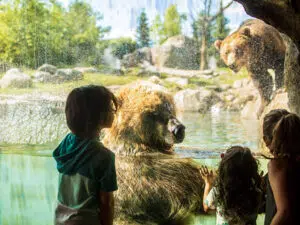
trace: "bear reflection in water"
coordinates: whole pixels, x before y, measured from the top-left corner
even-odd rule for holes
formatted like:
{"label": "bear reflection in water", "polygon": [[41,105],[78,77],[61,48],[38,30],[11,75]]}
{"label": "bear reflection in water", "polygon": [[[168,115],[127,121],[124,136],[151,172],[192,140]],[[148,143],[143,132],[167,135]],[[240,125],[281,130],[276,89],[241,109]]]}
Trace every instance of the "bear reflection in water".
{"label": "bear reflection in water", "polygon": [[116,163],[119,189],[116,193],[116,210],[117,224],[188,224],[185,222],[191,214],[196,214],[202,211],[202,199],[204,184],[199,172],[198,167],[191,159],[180,159],[173,151],[173,144],[183,142],[185,126],[179,122],[176,117],[175,105],[171,96],[163,89],[159,86],[146,83],[138,83],[122,88],[117,95],[120,105],[113,124],[111,128],[107,130],[103,141],[106,146],[116,153]]}

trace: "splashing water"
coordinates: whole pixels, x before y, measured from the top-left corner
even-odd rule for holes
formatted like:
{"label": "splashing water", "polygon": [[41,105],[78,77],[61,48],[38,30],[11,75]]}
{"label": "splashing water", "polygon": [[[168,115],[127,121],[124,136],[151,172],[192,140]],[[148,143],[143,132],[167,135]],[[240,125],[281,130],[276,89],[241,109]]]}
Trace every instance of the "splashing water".
{"label": "splashing water", "polygon": [[118,58],[114,57],[112,53],[112,49],[110,48],[106,48],[104,51],[103,59],[104,63],[110,66],[111,68],[119,70],[121,67],[121,62]]}

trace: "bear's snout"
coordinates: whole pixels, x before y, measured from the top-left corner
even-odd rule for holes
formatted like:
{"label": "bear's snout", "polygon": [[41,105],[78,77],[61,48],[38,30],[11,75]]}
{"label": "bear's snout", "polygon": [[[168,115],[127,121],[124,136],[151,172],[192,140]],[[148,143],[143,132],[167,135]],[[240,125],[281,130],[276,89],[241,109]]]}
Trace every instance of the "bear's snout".
{"label": "bear's snout", "polygon": [[173,134],[174,138],[174,142],[176,143],[180,143],[184,140],[185,134],[185,126],[181,123],[175,118],[174,118],[169,121],[169,131]]}
{"label": "bear's snout", "polygon": [[238,73],[238,69],[236,64],[232,64],[227,66],[236,73],[237,71]]}
{"label": "bear's snout", "polygon": [[175,137],[175,143],[180,143],[184,140],[185,134],[185,126],[181,124],[177,126],[176,126],[172,132]]}

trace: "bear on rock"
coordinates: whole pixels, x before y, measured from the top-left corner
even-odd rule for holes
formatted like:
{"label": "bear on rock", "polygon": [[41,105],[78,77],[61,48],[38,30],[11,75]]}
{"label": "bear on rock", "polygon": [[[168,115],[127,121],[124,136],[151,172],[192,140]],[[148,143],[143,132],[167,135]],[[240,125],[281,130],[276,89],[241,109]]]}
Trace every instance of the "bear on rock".
{"label": "bear on rock", "polygon": [[[220,52],[220,56],[227,66],[235,72],[237,72],[244,66],[245,66],[255,86],[259,91],[261,99],[261,105],[258,113],[258,117],[260,116],[264,108],[271,100],[274,84],[276,89],[278,89],[282,87],[284,83],[284,63],[286,47],[285,43],[280,33],[276,29],[262,21],[257,19],[251,19],[244,22],[237,31],[228,36],[223,40],[219,40],[215,41],[215,46]],[[271,69],[275,72],[275,83],[268,70]]]}
{"label": "bear on rock", "polygon": [[117,94],[119,105],[112,127],[106,131],[103,141],[106,146],[116,153],[116,168],[119,188],[115,195],[117,224],[142,224],[144,225],[157,224],[161,225],[166,224],[170,225],[189,224],[187,221],[191,215],[202,211],[202,200],[204,187],[204,183],[199,172],[199,166],[192,159],[184,158],[180,158],[174,151],[174,144],[182,142],[185,135],[185,127],[176,117],[175,105],[172,96],[167,93],[161,86],[146,82],[142,82],[124,87]]}

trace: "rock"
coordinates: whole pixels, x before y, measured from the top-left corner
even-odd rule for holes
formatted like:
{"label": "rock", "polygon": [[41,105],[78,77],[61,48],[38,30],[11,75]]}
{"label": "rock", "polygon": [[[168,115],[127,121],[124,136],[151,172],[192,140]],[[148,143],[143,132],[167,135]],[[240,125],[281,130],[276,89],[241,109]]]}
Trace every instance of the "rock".
{"label": "rock", "polygon": [[218,102],[212,106],[211,109],[211,113],[214,114],[218,114],[224,107],[224,106],[223,102]]}
{"label": "rock", "polygon": [[15,88],[27,88],[32,87],[32,81],[29,75],[28,75],[24,73],[19,69],[15,68],[8,70],[5,75],[4,75],[0,81],[0,84],[1,88],[10,88],[8,87]]}
{"label": "rock", "polygon": [[220,88],[222,91],[226,91],[232,87],[228,84],[222,84],[221,86],[220,84]]}
{"label": "rock", "polygon": [[214,73],[214,71],[210,69],[206,69],[208,70],[204,70],[200,71],[201,74],[206,75],[213,75]]}
{"label": "rock", "polygon": [[37,69],[37,71],[47,72],[51,74],[55,74],[57,70],[58,69],[54,66],[49,64],[43,64],[42,66]]}
{"label": "rock", "polygon": [[197,43],[190,38],[183,35],[174,36],[169,38],[160,46],[153,47],[151,50],[152,56],[152,64],[158,67],[165,67],[181,69],[199,69],[199,59],[198,55],[199,51],[197,47]]}
{"label": "rock", "polygon": [[144,68],[141,68],[138,73],[137,75],[140,76],[156,76],[160,77],[160,73],[155,71],[148,70]]}
{"label": "rock", "polygon": [[60,83],[70,81],[74,81],[83,79],[83,75],[80,71],[72,69],[58,69],[55,74],[50,74],[52,73],[42,71],[38,71],[33,75],[35,81],[45,83]]}
{"label": "rock", "polygon": [[132,53],[124,55],[121,61],[121,65],[125,67],[126,68],[132,67],[136,67],[137,66],[139,61],[138,60],[136,57],[136,55]]}
{"label": "rock", "polygon": [[51,82],[57,83],[69,81],[74,81],[83,79],[83,74],[79,71],[71,69],[58,69],[53,77],[54,77],[54,80]]}
{"label": "rock", "polygon": [[169,93],[168,89],[161,85],[150,82],[150,81],[141,80],[139,81],[138,81],[132,84],[132,88],[135,88],[137,86],[142,86],[148,91],[159,91],[167,93]]}
{"label": "rock", "polygon": [[141,62],[145,61],[150,62],[152,61],[151,49],[147,47],[142,48],[138,49],[134,52],[136,53],[137,57],[140,61]]}
{"label": "rock", "polygon": [[125,68],[132,67],[139,66],[137,65],[145,61],[150,63],[152,62],[151,49],[147,47],[145,47],[143,48],[138,49],[132,53],[124,55],[121,62],[122,66],[127,67]]}
{"label": "rock", "polygon": [[115,75],[122,76],[124,75],[124,71],[121,69],[113,69],[112,68],[111,73]]}
{"label": "rock", "polygon": [[246,86],[250,87],[248,86],[253,86],[254,89],[253,83],[251,79],[246,78],[241,80],[242,82],[242,87],[248,87]]}
{"label": "rock", "polygon": [[162,83],[162,81],[159,77],[155,76],[151,76],[148,80],[149,82],[153,82],[152,83],[161,85]]}
{"label": "rock", "polygon": [[248,119],[258,119],[258,114],[260,106],[260,102],[261,102],[260,98],[255,99],[257,100],[248,101],[244,107],[241,111],[241,118]]}
{"label": "rock", "polygon": [[112,86],[107,86],[108,89],[114,93],[115,93],[123,86],[121,85],[110,85]]}
{"label": "rock", "polygon": [[239,88],[243,87],[243,81],[241,80],[236,80],[233,85],[233,88]]}
{"label": "rock", "polygon": [[53,78],[52,79],[53,75],[48,72],[40,71],[35,72],[33,75],[35,83],[36,82],[46,83],[47,82],[52,82]]}
{"label": "rock", "polygon": [[98,71],[96,68],[92,67],[75,67],[74,70],[76,70],[82,73],[97,73]]}
{"label": "rock", "polygon": [[205,113],[216,103],[220,101],[219,97],[216,95],[214,91],[210,91],[205,89],[200,89],[194,90],[190,89],[186,89],[178,92],[175,94],[174,99],[176,106],[179,111],[188,111]]}
{"label": "rock", "polygon": [[186,78],[171,77],[169,77],[171,78],[166,78],[165,81],[177,84],[177,85],[184,86],[188,85],[188,79]]}
{"label": "rock", "polygon": [[213,72],[212,76],[215,77],[219,76],[220,74],[217,72]]}
{"label": "rock", "polygon": [[232,94],[228,94],[230,95],[225,96],[225,100],[229,102],[232,102],[235,98],[236,97]]}
{"label": "rock", "polygon": [[262,114],[261,118],[263,118],[263,116],[273,109],[280,109],[278,108],[287,109],[289,112],[290,110],[290,108],[288,104],[289,103],[288,94],[284,89],[278,89],[274,94],[274,95],[271,101],[265,108]]}

